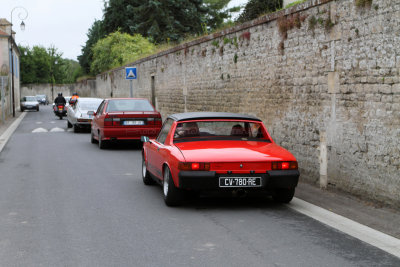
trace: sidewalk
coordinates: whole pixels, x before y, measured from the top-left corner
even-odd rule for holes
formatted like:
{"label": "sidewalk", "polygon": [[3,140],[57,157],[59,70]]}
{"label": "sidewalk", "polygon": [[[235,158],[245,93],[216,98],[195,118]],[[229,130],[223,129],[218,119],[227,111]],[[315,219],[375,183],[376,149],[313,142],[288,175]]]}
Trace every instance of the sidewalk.
{"label": "sidewalk", "polygon": [[[364,201],[346,193],[333,190],[322,190],[315,186],[302,182],[300,182],[296,190],[295,197],[347,218],[394,237],[400,239],[400,229],[399,225],[400,219],[400,211],[371,202]],[[22,113],[20,112],[16,112],[16,118],[8,118],[5,124],[0,124],[0,137]]]}

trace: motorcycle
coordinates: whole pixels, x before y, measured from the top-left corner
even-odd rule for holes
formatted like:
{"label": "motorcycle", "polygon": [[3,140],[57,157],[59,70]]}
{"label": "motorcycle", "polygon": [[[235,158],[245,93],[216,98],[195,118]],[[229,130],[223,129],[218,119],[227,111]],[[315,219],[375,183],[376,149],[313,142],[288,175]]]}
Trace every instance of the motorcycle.
{"label": "motorcycle", "polygon": [[57,116],[61,119],[66,116],[67,112],[66,107],[65,109],[65,104],[56,104],[53,106],[53,110],[56,116]]}

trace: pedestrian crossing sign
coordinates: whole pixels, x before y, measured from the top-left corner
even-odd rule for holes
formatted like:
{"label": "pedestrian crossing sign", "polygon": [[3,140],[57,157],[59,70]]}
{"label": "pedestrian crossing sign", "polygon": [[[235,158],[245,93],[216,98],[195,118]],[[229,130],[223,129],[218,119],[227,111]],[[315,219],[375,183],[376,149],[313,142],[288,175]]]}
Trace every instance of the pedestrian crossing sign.
{"label": "pedestrian crossing sign", "polygon": [[137,79],[137,75],[136,68],[134,67],[126,67],[125,69],[126,75],[126,79],[129,80]]}

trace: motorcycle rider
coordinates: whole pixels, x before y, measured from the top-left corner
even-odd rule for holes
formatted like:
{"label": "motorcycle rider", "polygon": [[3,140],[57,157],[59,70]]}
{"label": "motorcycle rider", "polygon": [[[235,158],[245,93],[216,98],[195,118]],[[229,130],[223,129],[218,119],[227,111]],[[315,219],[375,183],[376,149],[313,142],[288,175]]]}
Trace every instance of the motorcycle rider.
{"label": "motorcycle rider", "polygon": [[75,92],[75,94],[74,92],[70,100],[70,105],[72,105],[73,106],[76,102],[78,99],[79,98],[78,93]]}
{"label": "motorcycle rider", "polygon": [[62,93],[58,93],[58,95],[55,99],[54,101],[55,105],[64,105],[65,107],[66,101],[65,99],[62,95]]}

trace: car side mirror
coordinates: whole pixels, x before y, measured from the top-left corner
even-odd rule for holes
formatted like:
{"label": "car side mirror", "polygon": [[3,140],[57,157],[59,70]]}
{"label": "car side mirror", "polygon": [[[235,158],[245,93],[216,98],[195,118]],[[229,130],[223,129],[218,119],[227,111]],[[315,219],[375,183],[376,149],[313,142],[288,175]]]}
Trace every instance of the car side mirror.
{"label": "car side mirror", "polygon": [[88,111],[87,114],[90,115],[94,116],[95,114],[95,112],[93,111]]}
{"label": "car side mirror", "polygon": [[144,142],[149,142],[150,138],[146,136],[141,136],[141,141]]}

